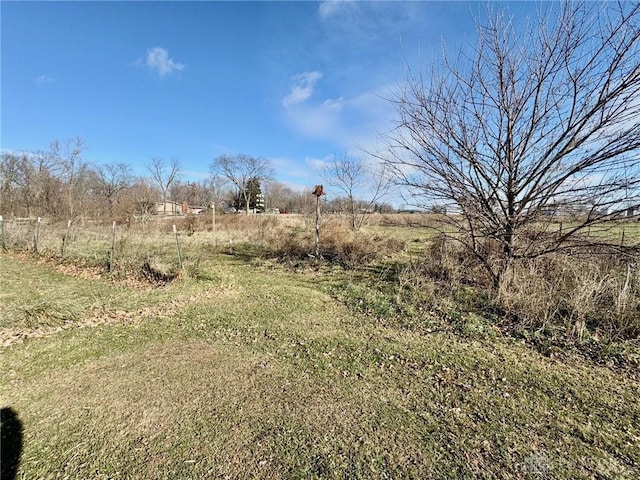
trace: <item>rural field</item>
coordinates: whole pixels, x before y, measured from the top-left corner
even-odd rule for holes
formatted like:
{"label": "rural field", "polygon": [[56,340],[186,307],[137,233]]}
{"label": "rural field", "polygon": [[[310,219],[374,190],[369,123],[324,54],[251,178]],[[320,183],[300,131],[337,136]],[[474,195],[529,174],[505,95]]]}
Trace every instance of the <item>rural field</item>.
{"label": "rural field", "polygon": [[[1,404],[3,411],[3,477],[28,478],[423,478],[592,478],[631,479],[640,478],[640,347],[638,340],[640,309],[638,263],[582,258],[549,260],[543,265],[527,265],[523,286],[513,282],[511,291],[489,296],[470,279],[474,269],[429,227],[429,216],[380,216],[356,234],[330,217],[323,221],[320,259],[313,258],[313,223],[303,216],[221,216],[215,238],[203,219],[180,219],[175,237],[171,221],[127,228],[95,225],[41,225],[37,254],[33,249],[34,224],[6,225],[0,262]],[[613,241],[639,242],[638,223],[621,225],[609,234]],[[537,269],[564,271],[563,283],[543,283]],[[532,301],[572,292],[560,307]],[[187,236],[188,220],[194,233]]]}

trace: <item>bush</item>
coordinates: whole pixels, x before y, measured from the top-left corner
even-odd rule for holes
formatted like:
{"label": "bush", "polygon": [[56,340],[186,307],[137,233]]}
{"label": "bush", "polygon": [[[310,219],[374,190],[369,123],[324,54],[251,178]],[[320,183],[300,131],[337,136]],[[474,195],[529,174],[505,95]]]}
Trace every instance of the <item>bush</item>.
{"label": "bush", "polygon": [[[320,234],[320,259],[351,269],[367,265],[374,261],[404,250],[405,243],[396,239],[367,234],[363,232],[356,232],[344,226],[339,222],[326,222]],[[290,228],[284,231],[278,230],[267,244],[271,252],[281,259],[288,261],[297,261],[314,258],[315,252],[315,231],[310,229],[296,228]]]}
{"label": "bush", "polygon": [[[487,315],[499,317],[502,325],[524,334],[535,332],[577,340],[581,340],[596,336],[621,339],[639,338],[640,334],[640,282],[638,278],[640,259],[617,255],[572,255],[564,253],[556,253],[534,259],[514,261],[507,273],[497,293],[492,293],[491,280],[475,257],[456,243],[441,237],[436,237],[417,267],[413,266],[414,274],[423,274],[440,285],[439,291],[451,292],[448,296],[457,295],[456,304],[464,303],[466,308],[478,310]],[[476,299],[460,298],[461,287],[471,288]],[[491,245],[485,245],[487,256],[491,255]]]}
{"label": "bush", "polygon": [[170,265],[166,264],[156,257],[157,258],[149,258],[144,261],[140,270],[140,277],[150,283],[161,286],[171,282],[177,278],[180,272]]}
{"label": "bush", "polygon": [[370,317],[391,327],[423,330],[437,328],[454,331],[465,336],[484,337],[496,335],[500,332],[525,340],[546,353],[575,350],[599,362],[606,361],[624,368],[637,368],[640,357],[640,259],[613,255],[598,255],[582,256],[559,253],[531,260],[514,262],[499,291],[495,291],[490,278],[476,259],[455,242],[439,237],[434,240],[421,258],[407,264],[390,267],[386,272],[361,278],[342,286],[334,293],[348,304]]}

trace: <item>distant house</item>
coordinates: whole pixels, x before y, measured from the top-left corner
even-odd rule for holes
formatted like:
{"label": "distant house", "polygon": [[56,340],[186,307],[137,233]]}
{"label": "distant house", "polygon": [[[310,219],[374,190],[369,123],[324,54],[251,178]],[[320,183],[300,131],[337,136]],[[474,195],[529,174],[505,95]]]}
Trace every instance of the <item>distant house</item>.
{"label": "distant house", "polygon": [[156,202],[154,210],[154,214],[161,215],[183,215],[183,204],[175,202],[168,201],[166,202]]}
{"label": "distant house", "polygon": [[183,212],[185,204],[187,207],[185,211],[189,214],[194,215],[198,215],[202,214],[206,211],[208,207],[200,206],[196,206],[186,205],[186,204],[187,203],[183,204]]}
{"label": "distant house", "polygon": [[185,214],[197,215],[202,214],[208,208],[201,206],[191,206],[186,202],[181,203],[168,201],[166,202],[157,202],[154,209],[153,213],[159,215],[169,215],[173,216],[178,215],[187,215]]}
{"label": "distant house", "polygon": [[602,214],[610,214],[615,213],[616,217],[628,217],[626,218],[634,217],[640,215],[640,205],[634,206],[628,206],[624,208],[619,207],[609,207],[596,212]]}

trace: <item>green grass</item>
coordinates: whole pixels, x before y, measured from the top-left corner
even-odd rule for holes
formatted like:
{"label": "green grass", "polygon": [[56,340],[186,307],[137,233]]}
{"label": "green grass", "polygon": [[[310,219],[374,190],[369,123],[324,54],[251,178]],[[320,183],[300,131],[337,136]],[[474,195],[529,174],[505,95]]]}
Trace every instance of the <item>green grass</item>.
{"label": "green grass", "polygon": [[404,328],[350,308],[328,293],[345,280],[332,269],[294,273],[210,251],[201,255],[198,277],[186,275],[164,288],[154,288],[60,273],[52,265],[6,255],[1,256],[2,286],[3,326],[36,327],[47,315],[34,315],[29,325],[19,324],[24,306],[54,302],[46,308],[76,325],[97,308],[114,321],[88,328],[69,328],[3,348],[0,370],[1,406],[14,408],[23,424],[24,442],[18,478],[568,478],[639,478],[640,466],[640,385],[632,379],[574,357],[561,361],[543,356],[524,345],[506,338],[436,329]]}
{"label": "green grass", "polygon": [[[3,287],[0,291],[0,328],[34,328],[44,326],[54,326],[78,321],[91,315],[106,312],[129,311],[156,303],[163,293],[149,288],[139,294],[132,294],[132,289],[123,284],[111,282],[69,265],[62,265],[55,269],[48,267],[45,263],[32,261],[26,256],[4,256],[0,256],[0,283]],[[80,274],[80,278],[68,275],[65,271],[74,274]]]}

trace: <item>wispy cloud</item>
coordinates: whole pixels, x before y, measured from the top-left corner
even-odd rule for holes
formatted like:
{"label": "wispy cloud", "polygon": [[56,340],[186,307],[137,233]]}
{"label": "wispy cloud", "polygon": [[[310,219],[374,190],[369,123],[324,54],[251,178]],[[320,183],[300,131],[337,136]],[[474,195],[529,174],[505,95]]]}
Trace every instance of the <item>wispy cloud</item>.
{"label": "wispy cloud", "polygon": [[300,104],[286,110],[288,122],[292,129],[302,136],[332,143],[338,148],[354,152],[361,148],[373,150],[377,143],[379,134],[389,131],[394,125],[395,112],[393,105],[388,99],[393,96],[393,90],[398,87],[391,85],[383,85],[374,90],[360,93],[350,97],[330,98],[321,101],[311,102]]}
{"label": "wispy cloud", "polygon": [[328,0],[320,3],[318,9],[318,13],[321,19],[327,19],[335,15],[337,15],[344,10],[345,7],[348,7],[352,0]]}
{"label": "wispy cloud", "polygon": [[322,77],[322,73],[317,71],[313,71],[311,72],[307,72],[294,76],[292,80],[292,86],[290,91],[283,99],[283,104],[286,109],[294,105],[303,103],[313,94],[316,83]]}
{"label": "wispy cloud", "polygon": [[299,159],[280,157],[269,157],[277,173],[277,181],[283,183],[294,190],[299,192],[306,191],[310,191],[311,187],[319,181],[316,168],[309,164],[308,159]]}
{"label": "wispy cloud", "polygon": [[329,166],[334,159],[334,154],[330,154],[321,159],[314,158],[310,157],[305,158],[305,165],[315,173],[320,171]]}
{"label": "wispy cloud", "polygon": [[43,86],[47,84],[53,83],[57,80],[56,79],[46,74],[45,74],[38,76],[35,81],[38,86]]}
{"label": "wispy cloud", "polygon": [[169,52],[165,49],[160,47],[154,47],[147,50],[146,56],[138,60],[136,64],[147,68],[161,77],[164,77],[173,73],[182,71],[186,66],[176,61],[169,56]]}
{"label": "wispy cloud", "polygon": [[[428,31],[440,31],[441,27],[438,23],[439,13],[444,8],[441,2],[399,1],[357,1],[341,0],[320,3],[316,12],[317,21],[322,33],[322,40],[328,50],[331,57],[329,64],[341,63],[343,68],[348,67],[341,59],[350,57],[360,70],[364,70],[369,78],[392,69],[396,69],[408,60],[412,60],[417,48],[426,48],[423,42],[432,35],[421,32]],[[441,40],[436,37],[438,41],[428,44],[428,53],[441,54]],[[458,2],[445,2],[454,4]]]}
{"label": "wispy cloud", "polygon": [[288,179],[303,183],[306,181],[310,182],[313,180],[309,180],[309,169],[304,166],[299,160],[290,158],[278,157],[269,157],[269,158],[277,172],[283,172]]}

